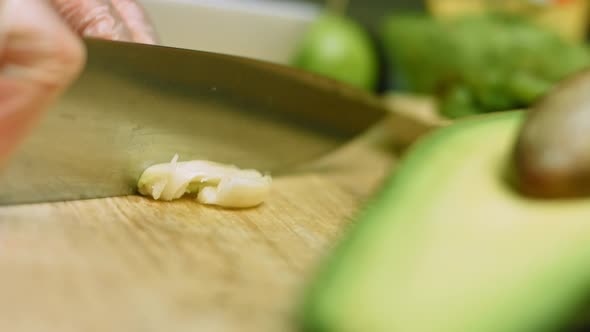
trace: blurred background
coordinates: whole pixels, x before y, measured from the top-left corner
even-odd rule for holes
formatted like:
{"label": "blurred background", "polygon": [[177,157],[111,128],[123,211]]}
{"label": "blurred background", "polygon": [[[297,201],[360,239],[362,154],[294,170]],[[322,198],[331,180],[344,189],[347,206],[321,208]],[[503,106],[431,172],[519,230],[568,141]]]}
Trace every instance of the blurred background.
{"label": "blurred background", "polygon": [[[254,57],[277,62],[287,62],[292,50],[309,24],[327,8],[331,1],[309,0],[139,0],[147,9],[150,15],[157,25],[164,44],[181,47],[203,49],[219,52],[225,52]],[[374,28],[385,11],[426,8],[421,0],[350,0],[341,2],[346,4],[346,13],[366,26]]]}
{"label": "blurred background", "polygon": [[337,80],[391,100],[392,96],[406,96],[430,105],[428,111],[434,119],[454,119],[475,114],[516,109],[527,107],[560,80],[586,67],[590,62],[587,46],[589,4],[586,0],[331,0],[142,0],[158,29],[164,45],[240,55],[285,64]]}

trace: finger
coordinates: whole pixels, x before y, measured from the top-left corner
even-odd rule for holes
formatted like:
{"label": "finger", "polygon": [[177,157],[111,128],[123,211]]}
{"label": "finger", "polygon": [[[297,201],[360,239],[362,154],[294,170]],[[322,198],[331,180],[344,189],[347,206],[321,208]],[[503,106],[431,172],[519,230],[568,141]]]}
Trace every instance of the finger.
{"label": "finger", "polygon": [[110,0],[51,0],[51,2],[60,14],[72,28],[79,34],[83,36],[105,39],[124,41],[132,41],[131,34],[122,18],[112,4]]}
{"label": "finger", "polygon": [[143,8],[134,0],[112,0],[113,6],[125,23],[131,34],[132,41],[141,43],[154,44],[158,44],[158,37],[149,18]]}
{"label": "finger", "polygon": [[63,22],[45,0],[5,0],[3,11],[0,16],[2,43],[0,47],[0,164],[5,160],[42,113],[68,86],[78,75],[85,61],[85,53],[82,43]]}

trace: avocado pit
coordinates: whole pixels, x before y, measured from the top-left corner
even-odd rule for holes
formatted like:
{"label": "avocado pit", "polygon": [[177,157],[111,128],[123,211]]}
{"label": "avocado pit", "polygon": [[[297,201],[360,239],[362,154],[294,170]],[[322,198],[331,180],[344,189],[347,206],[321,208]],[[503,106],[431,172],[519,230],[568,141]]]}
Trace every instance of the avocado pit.
{"label": "avocado pit", "polygon": [[565,80],[549,93],[538,101],[526,116],[523,124],[518,134],[514,150],[514,169],[517,189],[524,194],[541,198],[565,198],[585,196],[590,196],[590,68]]}

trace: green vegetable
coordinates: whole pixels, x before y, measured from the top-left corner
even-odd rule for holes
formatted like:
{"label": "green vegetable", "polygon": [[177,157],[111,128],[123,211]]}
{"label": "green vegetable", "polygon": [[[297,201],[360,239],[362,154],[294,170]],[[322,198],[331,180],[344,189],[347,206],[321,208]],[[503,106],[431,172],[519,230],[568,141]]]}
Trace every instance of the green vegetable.
{"label": "green vegetable", "polygon": [[469,90],[462,86],[457,86],[451,90],[443,102],[441,106],[441,113],[449,118],[457,118],[465,116],[477,114],[477,110],[474,102],[474,98]]}
{"label": "green vegetable", "polygon": [[590,198],[542,201],[529,198],[517,192],[506,178],[509,162],[523,116],[523,112],[501,112],[463,120],[426,136],[413,147],[396,170],[396,175],[384,184],[380,193],[356,221],[351,231],[326,263],[307,294],[303,309],[303,332],[536,332],[559,331],[576,316],[590,293]]}
{"label": "green vegetable", "polygon": [[378,62],[373,43],[367,33],[353,20],[344,16],[329,14],[324,14],[311,25],[298,48],[292,60],[293,66],[332,78],[352,85],[359,88],[369,90],[374,89],[378,73]]}
{"label": "green vegetable", "polygon": [[524,18],[495,14],[468,16],[443,21],[424,15],[401,14],[387,17],[381,29],[381,35],[387,59],[392,66],[391,80],[402,84],[401,89],[410,92],[435,95],[440,103],[443,114],[455,118],[473,114],[464,110],[466,104],[456,102],[458,93],[470,95],[469,107],[477,113],[494,112],[527,107],[559,81],[590,64],[590,53],[585,45],[574,44],[564,40],[555,33]]}

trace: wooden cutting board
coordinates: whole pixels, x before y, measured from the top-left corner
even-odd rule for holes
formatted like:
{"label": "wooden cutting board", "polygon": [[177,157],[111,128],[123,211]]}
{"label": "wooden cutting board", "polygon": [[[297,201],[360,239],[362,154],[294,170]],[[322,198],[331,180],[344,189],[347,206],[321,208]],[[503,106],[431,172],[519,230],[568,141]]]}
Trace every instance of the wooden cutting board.
{"label": "wooden cutting board", "polygon": [[293,322],[300,295],[317,266],[350,225],[352,219],[392,170],[395,159],[381,128],[356,141],[330,156],[284,177],[275,178],[272,198],[257,209],[231,211],[203,206],[193,201],[157,202],[141,197],[128,197],[0,208],[0,331],[80,332],[103,331],[147,332],[154,331],[258,332],[297,331]]}

